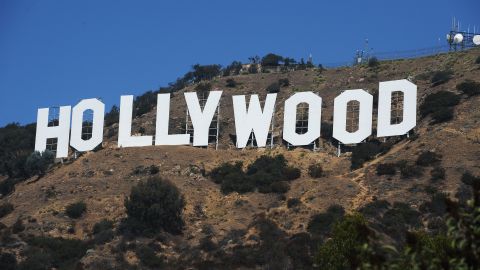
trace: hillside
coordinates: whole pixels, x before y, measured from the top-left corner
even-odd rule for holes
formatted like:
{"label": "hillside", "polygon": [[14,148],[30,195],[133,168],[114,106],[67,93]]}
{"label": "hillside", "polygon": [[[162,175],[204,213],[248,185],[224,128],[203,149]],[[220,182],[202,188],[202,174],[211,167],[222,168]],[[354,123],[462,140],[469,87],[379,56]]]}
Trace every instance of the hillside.
{"label": "hillside", "polygon": [[[102,149],[84,154],[77,159],[54,165],[42,178],[35,176],[16,184],[13,192],[1,198],[1,203],[11,203],[15,209],[0,220],[6,226],[2,229],[1,252],[14,253],[20,262],[27,257],[24,252],[32,244],[25,239],[27,235],[55,237],[88,241],[95,238],[92,231],[95,224],[104,219],[112,220],[114,229],[118,229],[122,219],[127,216],[124,203],[132,187],[151,177],[150,165],[159,168],[154,174],[171,181],[185,198],[185,209],[182,214],[185,226],[181,235],[161,232],[154,236],[127,236],[117,233],[104,243],[92,245],[79,258],[83,269],[122,269],[127,268],[158,269],[142,261],[136,247],[149,245],[169,268],[192,269],[256,268],[273,269],[312,269],[312,259],[318,245],[327,234],[315,235],[313,217],[334,206],[341,206],[346,213],[362,212],[382,242],[399,245],[405,241],[404,234],[409,229],[437,232],[443,228],[437,227],[439,217],[424,209],[432,196],[445,193],[452,198],[462,198],[466,188],[460,180],[465,172],[480,176],[480,95],[468,96],[458,90],[457,85],[467,80],[480,81],[480,64],[474,63],[480,55],[480,50],[472,49],[467,51],[444,54],[416,59],[381,62],[376,67],[360,66],[331,69],[312,69],[273,73],[263,73],[218,77],[210,81],[211,89],[222,89],[219,149],[184,146],[156,146],[136,148],[116,148],[116,135],[106,138]],[[414,131],[410,137],[389,138],[386,143],[389,147],[368,160],[359,168],[351,169],[352,152],[344,152],[337,158],[335,145],[330,139],[322,138],[317,151],[304,148],[287,149],[281,140],[284,100],[294,92],[309,90],[317,92],[323,99],[322,122],[331,123],[334,98],[344,89],[364,89],[376,94],[379,82],[408,78],[418,86],[418,106],[431,94],[446,90],[459,95],[459,102],[454,108],[453,120],[432,124],[431,115],[423,116],[419,113]],[[289,183],[289,190],[284,193],[237,192],[223,193],[219,185],[213,182],[209,173],[224,162],[242,161],[245,169],[262,155],[284,155],[289,165],[300,169],[302,175]],[[289,82],[288,86],[282,86],[278,94],[275,113],[274,148],[257,148],[235,149],[231,135],[235,134],[231,95],[257,94],[265,98],[267,86],[285,77]],[[198,84],[193,84],[173,94],[171,104],[171,133],[184,131],[186,107],[182,92],[194,91]],[[142,128],[144,134],[154,134],[155,109],[134,119],[133,131]],[[65,214],[65,207],[77,201],[86,202],[86,211],[79,219],[72,219]],[[405,222],[399,216],[389,220],[383,215],[386,211],[404,209],[397,205],[404,205],[415,218],[413,222]],[[431,81],[437,71],[452,70],[451,79],[437,85]],[[378,164],[399,164],[392,175],[377,175]],[[322,177],[316,178],[309,175],[309,166],[319,164],[323,169]],[[283,255],[282,243],[291,248],[298,246],[301,256]],[[273,249],[266,247],[266,231],[279,239]],[[435,157],[423,165],[416,160],[424,152],[432,152]],[[25,229],[7,236],[7,232],[20,219]],[[107,128],[105,134],[116,134],[117,123]],[[252,259],[248,252],[261,253],[263,260]],[[445,177],[432,180],[432,174],[442,170]],[[226,87],[228,79],[235,79],[236,87]]]}

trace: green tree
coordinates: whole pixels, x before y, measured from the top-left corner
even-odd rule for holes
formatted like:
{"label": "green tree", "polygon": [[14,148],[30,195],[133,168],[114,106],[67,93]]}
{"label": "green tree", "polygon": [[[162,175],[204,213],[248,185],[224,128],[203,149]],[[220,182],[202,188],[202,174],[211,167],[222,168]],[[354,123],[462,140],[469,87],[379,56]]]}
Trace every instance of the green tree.
{"label": "green tree", "polygon": [[47,170],[54,161],[55,157],[53,152],[47,150],[41,153],[37,151],[34,152],[27,158],[25,166],[27,171],[29,175],[36,175],[43,176],[46,172]]}
{"label": "green tree", "polygon": [[157,231],[162,229],[171,233],[180,233],[183,227],[184,223],[182,219],[182,214],[185,204],[184,199],[177,187],[169,181],[161,179],[157,177],[152,177],[145,182],[141,182],[136,186],[132,188],[129,196],[125,201],[125,205],[128,217],[133,224],[144,226],[143,230]]}

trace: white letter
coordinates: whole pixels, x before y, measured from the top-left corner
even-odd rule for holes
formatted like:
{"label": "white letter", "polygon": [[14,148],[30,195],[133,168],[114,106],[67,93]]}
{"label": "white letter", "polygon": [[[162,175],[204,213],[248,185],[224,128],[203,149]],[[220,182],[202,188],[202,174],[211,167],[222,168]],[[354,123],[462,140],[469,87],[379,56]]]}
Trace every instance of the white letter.
{"label": "white letter", "polygon": [[60,106],[59,113],[58,126],[53,126],[49,127],[48,122],[49,108],[44,108],[38,109],[37,120],[36,134],[35,147],[35,151],[44,152],[46,149],[46,140],[49,138],[57,138],[57,142],[56,157],[61,158],[68,157],[68,147],[70,131],[70,122],[71,106]]}
{"label": "white letter", "polygon": [[[284,120],[283,139],[291,144],[295,146],[306,145],[311,143],[320,136],[321,122],[321,118],[322,98],[311,92],[301,92],[293,95],[285,101]],[[297,106],[301,103],[308,103],[308,131],[303,134],[298,134],[296,131],[296,120]]]}
{"label": "white letter", "polygon": [[[372,124],[372,116],[373,96],[361,89],[354,90],[347,90],[335,98],[334,103],[333,137],[345,144],[350,144],[359,143],[365,139],[371,134]],[[357,131],[351,133],[346,130],[347,102],[354,100],[359,101],[359,127]]]}
{"label": "white letter", "polygon": [[157,94],[157,105],[156,124],[156,128],[155,145],[180,145],[189,144],[189,134],[180,134],[168,135],[169,128],[170,98],[170,93],[165,94]]}
{"label": "white letter", "polygon": [[188,92],[184,93],[185,98],[187,105],[192,124],[194,128],[193,146],[207,146],[208,142],[209,128],[214,115],[220,100],[221,95],[223,91],[210,91],[207,101],[204,107],[203,112],[200,106],[196,92]]}
{"label": "white letter", "polygon": [[118,142],[118,147],[136,147],[147,146],[152,145],[152,136],[131,136],[132,111],[133,99],[133,95],[129,95],[125,96],[121,96],[120,107],[119,127]]}
{"label": "white letter", "polygon": [[[401,135],[405,134],[416,125],[416,110],[417,86],[405,79],[403,80],[399,80],[383,82],[379,83],[378,115],[377,132],[378,137]],[[403,92],[403,120],[401,123],[391,124],[391,99],[392,93],[398,91]]]}
{"label": "white letter", "polygon": [[[102,142],[103,138],[103,130],[104,116],[105,106],[102,102],[97,99],[87,99],[81,101],[73,108],[72,113],[72,121],[71,134],[70,145],[79,151],[89,151],[94,149],[98,145]],[[82,135],[83,115],[86,110],[93,110],[92,136],[89,140],[83,140]]]}
{"label": "white letter", "polygon": [[247,112],[245,95],[241,95],[233,96],[234,115],[235,119],[236,139],[237,148],[244,148],[253,130],[258,147],[265,147],[269,129],[273,113],[276,97],[277,94],[267,94],[263,112],[262,111],[259,100],[258,95],[251,95],[249,106]]}

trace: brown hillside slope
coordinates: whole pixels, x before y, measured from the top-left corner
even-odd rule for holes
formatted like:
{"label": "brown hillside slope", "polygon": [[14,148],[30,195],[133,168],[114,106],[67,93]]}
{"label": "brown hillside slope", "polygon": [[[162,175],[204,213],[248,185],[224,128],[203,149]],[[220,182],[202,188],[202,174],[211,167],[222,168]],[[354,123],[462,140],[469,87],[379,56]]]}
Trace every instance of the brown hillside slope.
{"label": "brown hillside slope", "polygon": [[[480,49],[415,59],[383,62],[376,71],[364,66],[323,70],[310,70],[281,73],[264,73],[218,78],[212,82],[213,88],[224,90],[221,105],[222,116],[220,150],[197,148],[186,146],[177,147],[171,146],[132,148],[116,148],[115,137],[109,138],[106,147],[96,152],[87,153],[70,163],[57,166],[40,179],[31,179],[16,186],[15,192],[0,200],[12,203],[16,209],[0,221],[9,227],[19,218],[23,220],[26,227],[25,233],[80,239],[90,239],[94,224],[105,217],[118,223],[125,215],[124,200],[133,186],[150,176],[143,174],[135,174],[134,170],[140,166],[156,165],[160,168],[159,176],[171,180],[185,196],[186,208],[183,214],[186,226],[182,236],[172,236],[168,244],[162,243],[166,257],[178,258],[182,252],[180,246],[196,246],[204,235],[204,229],[208,224],[213,229],[214,241],[222,240],[233,230],[247,230],[244,240],[248,244],[248,235],[255,234],[249,226],[258,216],[265,215],[277,223],[279,227],[290,234],[305,232],[311,216],[324,211],[333,204],[340,204],[348,211],[354,211],[368,202],[381,199],[405,202],[417,209],[429,196],[427,190],[430,186],[453,195],[459,186],[460,175],[467,170],[480,175],[480,122],[479,96],[470,98],[462,97],[460,104],[455,107],[454,120],[442,124],[430,125],[428,117],[424,119],[418,118],[415,138],[404,138],[394,145],[390,151],[367,163],[360,169],[350,172],[350,153],[345,153],[338,158],[335,154],[335,147],[323,140],[318,152],[298,148],[289,152],[281,144],[281,131],[283,115],[283,101],[295,91],[313,90],[321,95],[325,104],[322,113],[322,121],[331,122],[333,100],[342,90],[363,88],[375,92],[380,81],[410,78],[418,87],[419,106],[427,94],[442,90],[456,91],[455,86],[466,79],[480,80],[480,66],[473,63],[480,54]],[[284,196],[254,192],[243,194],[233,193],[226,195],[222,194],[218,185],[202,174],[202,170],[209,171],[220,163],[242,160],[246,166],[261,154],[284,154],[289,163],[301,169],[302,176],[292,182],[290,190]],[[290,86],[282,88],[277,99],[276,121],[276,148],[235,150],[228,134],[235,134],[231,94],[259,94],[264,98],[267,85],[281,78],[289,78]],[[446,180],[438,183],[430,183],[430,167],[425,168],[422,176],[403,180],[399,174],[389,177],[376,175],[376,165],[383,162],[415,161],[419,153],[429,150],[442,155],[441,165],[446,171]],[[171,117],[173,124],[170,132],[180,132],[184,124],[185,104],[182,91],[173,95]],[[110,244],[96,246],[95,250],[85,255],[82,260],[87,268],[95,269],[94,262],[100,258],[112,260],[111,250],[121,239],[117,235]],[[87,204],[87,213],[79,220],[72,220],[64,214],[65,207],[70,203],[82,200]],[[435,87],[431,86],[429,73],[449,68],[454,71],[453,78],[446,83]],[[147,134],[154,134],[154,110],[134,120],[134,128],[144,127]],[[315,180],[308,175],[308,166],[314,163],[321,163],[327,175]],[[302,203],[299,207],[288,208],[285,203],[287,198],[299,198]],[[225,88],[225,80],[232,77],[240,84],[235,88]],[[136,264],[136,255],[127,252],[125,256],[130,263]],[[24,246],[20,244],[11,249],[18,253]],[[193,85],[183,91],[192,91]]]}

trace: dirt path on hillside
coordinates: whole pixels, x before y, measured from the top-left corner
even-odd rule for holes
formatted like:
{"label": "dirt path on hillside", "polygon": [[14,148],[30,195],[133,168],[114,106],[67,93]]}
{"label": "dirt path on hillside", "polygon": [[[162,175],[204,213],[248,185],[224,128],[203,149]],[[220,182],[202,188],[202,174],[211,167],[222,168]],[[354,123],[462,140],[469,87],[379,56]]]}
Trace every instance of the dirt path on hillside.
{"label": "dirt path on hillside", "polygon": [[351,181],[356,183],[359,187],[360,191],[357,196],[354,197],[351,202],[351,206],[349,210],[353,211],[357,209],[362,205],[367,202],[371,202],[374,195],[370,190],[368,186],[365,182],[365,170],[369,167],[378,163],[382,161],[387,157],[398,152],[400,150],[404,148],[410,141],[408,140],[396,145],[387,153],[373,160],[368,162],[361,168],[349,173],[341,175],[337,177],[348,177]]}

